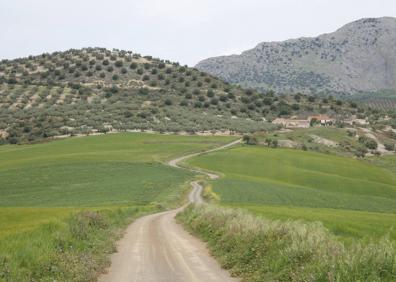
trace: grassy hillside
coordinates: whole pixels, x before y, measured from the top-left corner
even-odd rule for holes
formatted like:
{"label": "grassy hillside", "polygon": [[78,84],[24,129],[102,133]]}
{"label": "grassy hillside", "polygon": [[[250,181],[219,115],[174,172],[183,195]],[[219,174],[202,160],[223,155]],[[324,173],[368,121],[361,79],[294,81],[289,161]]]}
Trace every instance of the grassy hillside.
{"label": "grassy hillside", "polygon": [[[244,146],[225,151],[198,157],[191,160],[190,164],[206,169],[220,172],[224,177],[211,183],[213,187],[213,192],[219,196],[222,204],[243,207],[260,214],[273,218],[295,218],[313,221],[319,220],[336,233],[340,235],[355,236],[359,237],[382,236],[389,232],[396,238],[396,233],[390,229],[395,226],[396,218],[396,175],[390,171],[355,159],[289,149],[272,149],[261,147]],[[345,218],[339,221],[340,216]],[[376,228],[380,224],[380,229]]]}
{"label": "grassy hillside", "polygon": [[385,168],[393,172],[394,173],[396,173],[396,156],[391,156],[375,157],[368,159],[369,162],[374,164]]}
{"label": "grassy hillside", "polygon": [[90,206],[112,204],[149,203],[155,201],[162,201],[166,198],[178,197],[180,190],[174,190],[192,176],[188,172],[173,169],[157,163],[182,153],[206,148],[230,139],[225,137],[220,137],[212,140],[208,137],[188,137],[130,134],[110,134],[110,135],[82,138],[75,138],[43,144],[19,146],[5,146],[0,148],[1,171],[3,176],[0,181],[0,206]]}
{"label": "grassy hillside", "polygon": [[112,252],[114,242],[120,234],[120,229],[140,214],[150,212],[177,204],[181,200],[183,193],[189,188],[188,181],[194,176],[190,172],[169,167],[162,162],[177,156],[214,147],[231,141],[232,137],[200,137],[126,133],[86,137],[82,138],[76,137],[53,142],[31,145],[6,145],[0,147],[0,246],[0,281],[39,281],[56,279],[60,281],[81,281],[92,280],[94,276],[106,263],[106,254]]}
{"label": "grassy hillside", "polygon": [[213,255],[221,262],[223,267],[227,269],[234,275],[240,277],[245,281],[338,281],[342,282],[357,281],[393,281],[396,274],[396,243],[384,238],[377,243],[362,244],[358,242],[353,242],[347,245],[341,242],[319,223],[307,223],[299,221],[281,221],[258,217],[239,210],[218,207],[211,205],[200,205],[198,206],[190,206],[178,215],[178,219],[187,228],[206,242]]}
{"label": "grassy hillside", "polygon": [[[380,127],[373,129],[363,125],[358,125],[354,127],[350,126],[344,128],[334,127],[315,127],[267,132],[259,132],[252,135],[259,145],[274,147],[279,146],[279,147],[294,148],[305,150],[350,157],[354,156],[358,157],[371,156],[367,153],[376,154],[394,154],[396,142],[396,134],[388,128]],[[367,141],[373,142],[376,147],[372,147],[372,143]]]}
{"label": "grassy hillside", "polygon": [[389,235],[391,239],[396,240],[396,232],[394,229],[396,225],[396,215],[393,213],[385,213],[371,212],[329,208],[315,208],[307,207],[268,205],[244,203],[237,203],[233,204],[227,204],[227,206],[237,208],[242,208],[262,217],[284,221],[297,221],[320,222],[334,234],[340,238],[345,242],[352,242],[356,239],[361,239],[365,241],[369,241],[373,239],[377,240]]}
{"label": "grassy hillside", "polygon": [[170,203],[178,200],[183,189],[182,185],[193,175],[187,171],[173,169],[161,163],[166,160],[189,152],[198,151],[225,143],[233,139],[229,137],[200,137],[128,133],[124,134],[112,134],[79,138],[70,138],[54,142],[40,144],[15,146],[9,145],[0,147],[0,171],[3,176],[0,180],[0,207],[93,207],[114,205],[145,204],[156,202]]}
{"label": "grassy hillside", "polygon": [[[197,157],[189,161],[189,165],[221,174],[221,179],[212,180],[206,188],[204,195],[219,205],[192,205],[178,215],[178,219],[187,228],[206,242],[211,252],[229,272],[248,281],[393,281],[396,273],[396,174],[394,168],[395,161],[394,156],[372,158],[370,162],[327,154],[291,149],[276,149],[259,146],[249,146],[245,145],[227,150]],[[332,132],[327,132],[333,137],[345,138]]]}
{"label": "grassy hillside", "polygon": [[121,131],[138,129],[175,132],[182,131],[193,132],[211,130],[229,130],[241,132],[251,132],[271,129],[271,125],[263,121],[263,117],[270,120],[278,116],[318,113],[329,113],[340,116],[365,112],[353,103],[346,103],[330,98],[317,99],[303,95],[286,96],[277,96],[271,91],[261,94],[255,91],[229,84],[200,71],[167,61],[120,50],[111,51],[100,48],[87,48],[12,60],[4,60],[0,62],[0,143],[24,143],[59,135],[84,134],[92,132]]}

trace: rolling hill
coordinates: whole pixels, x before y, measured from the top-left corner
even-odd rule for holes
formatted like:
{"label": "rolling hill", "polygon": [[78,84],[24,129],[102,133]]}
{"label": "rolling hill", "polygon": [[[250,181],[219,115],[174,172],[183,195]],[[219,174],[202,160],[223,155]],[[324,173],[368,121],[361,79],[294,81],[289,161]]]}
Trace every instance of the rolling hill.
{"label": "rolling hill", "polygon": [[145,213],[151,213],[180,204],[194,174],[188,171],[170,167],[164,164],[168,160],[186,154],[218,147],[231,141],[234,137],[206,136],[183,136],[135,133],[121,133],[68,139],[29,145],[8,145],[0,146],[0,232],[0,281],[97,281],[97,276],[108,263],[106,256],[114,251],[114,243],[128,224],[137,217]]}
{"label": "rolling hill", "polygon": [[274,127],[266,121],[282,115],[296,115],[313,113],[347,115],[362,113],[355,103],[343,103],[334,99],[317,99],[303,95],[276,96],[272,91],[262,93],[230,84],[198,70],[167,61],[120,50],[108,50],[101,48],[87,48],[79,50],[71,50],[12,60],[1,60],[0,65],[0,143],[26,143],[50,137],[113,131],[150,130],[161,132],[175,132],[186,131],[192,133],[213,130],[248,132],[270,129]]}
{"label": "rolling hill", "polygon": [[221,175],[218,179],[209,180],[204,191],[205,198],[212,204],[190,206],[178,215],[178,219],[191,232],[206,242],[212,254],[233,274],[241,277],[243,281],[394,281],[396,271],[395,264],[396,189],[395,156],[382,158],[383,164],[326,154],[288,149],[270,148],[244,145],[226,150],[198,156],[187,161],[190,166]]}
{"label": "rolling hill", "polygon": [[367,92],[374,92],[389,89],[396,89],[396,19],[388,16],[383,18],[369,18],[361,19],[346,25],[334,32],[311,38],[303,38],[293,39],[281,42],[264,42],[259,44],[254,48],[237,55],[216,57],[207,59],[197,64],[197,68],[232,83],[236,83],[245,87],[251,87],[261,91],[272,89],[279,92],[290,93],[289,92],[351,94],[362,91]]}

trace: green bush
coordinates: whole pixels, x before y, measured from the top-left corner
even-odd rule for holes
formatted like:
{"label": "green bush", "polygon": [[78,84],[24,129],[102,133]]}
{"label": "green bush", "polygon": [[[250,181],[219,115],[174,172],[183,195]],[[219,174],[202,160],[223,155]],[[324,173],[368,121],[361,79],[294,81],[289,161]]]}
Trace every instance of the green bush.
{"label": "green bush", "polygon": [[180,103],[181,106],[187,106],[188,105],[188,101],[186,100],[182,100]]}
{"label": "green bush", "polygon": [[164,102],[166,106],[167,105],[169,105],[167,106],[172,105],[172,100],[168,98],[167,99],[166,98]]}
{"label": "green bush", "polygon": [[197,100],[194,104],[194,107],[197,108],[201,108],[202,107],[202,103],[198,101]]}
{"label": "green bush", "polygon": [[69,223],[69,230],[71,235],[76,238],[80,240],[84,239],[84,240],[88,238],[90,233],[97,229],[101,229],[106,227],[107,225],[102,215],[96,212],[88,211],[82,212],[77,214],[73,217],[70,218]]}
{"label": "green bush", "polygon": [[194,89],[193,92],[194,95],[199,95],[200,94],[200,90],[198,89]]}
{"label": "green bush", "polygon": [[395,149],[395,144],[391,143],[385,143],[384,145],[386,150],[389,151],[394,151]]}
{"label": "green bush", "polygon": [[219,101],[219,99],[218,99],[214,97],[214,98],[211,99],[210,102],[212,105],[218,105]]}
{"label": "green bush", "polygon": [[365,136],[360,136],[358,139],[359,142],[365,145],[368,149],[372,149],[373,150],[377,149],[378,145],[376,141],[372,139]]}
{"label": "green bush", "polygon": [[144,96],[149,94],[149,90],[146,88],[140,88],[138,92],[140,95],[144,95]]}
{"label": "green bush", "polygon": [[243,142],[244,140],[245,144],[250,145],[257,145],[257,138],[253,137],[255,136],[249,135],[244,135],[243,138]]}

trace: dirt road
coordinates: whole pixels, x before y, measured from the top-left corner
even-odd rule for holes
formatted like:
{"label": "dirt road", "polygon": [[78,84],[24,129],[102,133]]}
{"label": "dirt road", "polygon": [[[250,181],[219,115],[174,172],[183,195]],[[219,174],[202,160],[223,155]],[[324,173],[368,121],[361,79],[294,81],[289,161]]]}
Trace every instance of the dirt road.
{"label": "dirt road", "polygon": [[[171,160],[167,164],[173,167],[182,168],[184,168],[178,165],[178,164],[183,161],[199,155],[205,154],[225,149],[226,148],[233,146],[240,143],[241,141],[242,140],[237,140],[222,146],[204,152],[200,152],[187,155]],[[200,173],[205,174],[211,179],[215,179],[219,177],[218,175],[211,173],[203,171],[190,169],[189,170]]]}
{"label": "dirt road", "polygon": [[[229,276],[228,272],[222,269],[215,259],[211,257],[206,248],[205,244],[185,231],[175,220],[175,216],[182,208],[174,210],[150,215],[138,219],[127,228],[125,235],[117,244],[117,252],[111,256],[111,266],[107,273],[99,277],[99,281],[123,282],[130,281],[152,282],[157,281],[176,282],[181,281],[185,282],[196,281],[214,282],[225,281],[239,281]],[[169,161],[168,165],[180,168],[177,163],[200,154],[212,152],[232,146],[240,142],[239,140],[221,147],[201,153],[197,153],[188,155]],[[189,201],[195,203],[203,203],[201,196],[202,188],[196,181],[191,182],[192,190],[189,195]],[[201,172],[207,174],[211,179],[218,178],[218,175],[205,172]]]}

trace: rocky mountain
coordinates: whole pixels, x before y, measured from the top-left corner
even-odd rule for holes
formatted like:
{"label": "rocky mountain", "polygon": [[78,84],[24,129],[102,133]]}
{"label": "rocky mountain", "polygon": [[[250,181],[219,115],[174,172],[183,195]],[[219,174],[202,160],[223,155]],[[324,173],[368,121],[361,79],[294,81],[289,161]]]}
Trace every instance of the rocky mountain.
{"label": "rocky mountain", "polygon": [[351,94],[362,91],[364,92],[388,89],[396,89],[396,18],[385,17],[383,18],[366,18],[347,24],[333,33],[325,34],[312,38],[303,38],[293,39],[281,42],[267,42],[261,43],[254,48],[239,55],[225,56],[206,59],[196,66],[199,70],[204,71],[232,83],[236,83],[246,87],[251,87],[263,91],[271,89],[281,92],[327,93],[338,94]]}

